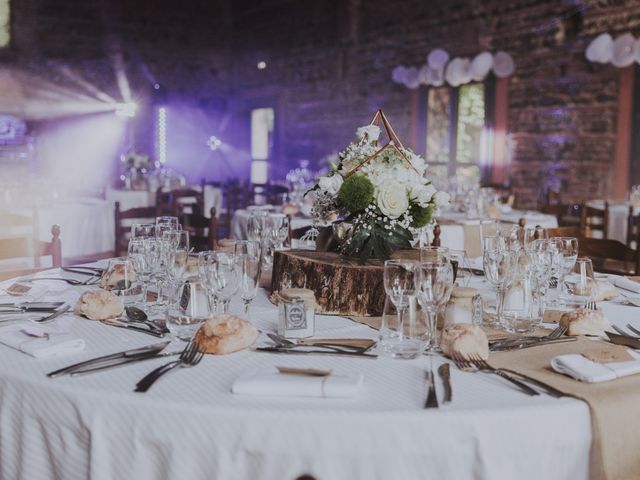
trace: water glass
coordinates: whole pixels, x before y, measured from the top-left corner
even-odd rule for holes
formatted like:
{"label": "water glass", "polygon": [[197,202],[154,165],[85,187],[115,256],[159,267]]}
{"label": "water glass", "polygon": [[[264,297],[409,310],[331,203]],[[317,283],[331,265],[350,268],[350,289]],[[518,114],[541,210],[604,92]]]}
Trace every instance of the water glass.
{"label": "water glass", "polygon": [[110,291],[119,296],[124,304],[132,304],[139,300],[140,288],[135,288],[136,274],[133,262],[127,257],[110,258],[107,269],[104,272],[101,279],[100,286]]}
{"label": "water glass", "polygon": [[536,226],[534,227],[528,227],[524,229],[523,234],[523,243],[525,250],[529,250],[534,248],[534,242],[540,240],[544,240],[548,239],[548,233],[547,229],[540,226]]}
{"label": "water glass", "polygon": [[533,258],[523,251],[518,258],[517,264],[511,280],[505,291],[502,310],[503,326],[506,330],[515,333],[532,332],[540,323],[542,319],[540,290],[538,286],[538,281],[533,264]]}
{"label": "water glass", "polygon": [[566,302],[576,305],[583,305],[592,300],[597,292],[597,285],[595,280],[592,262],[590,258],[581,257],[577,258],[573,269],[565,278],[566,295],[564,298]]}
{"label": "water glass", "polygon": [[206,287],[202,281],[187,281],[182,283],[174,290],[170,300],[167,315],[167,326],[171,333],[177,338],[184,341],[189,341],[194,335],[202,323],[213,318],[215,311],[210,302]]}
{"label": "water glass", "polygon": [[148,238],[155,237],[155,227],[156,227],[155,223],[134,223],[131,227],[131,238]]}
{"label": "water glass", "polygon": [[495,321],[491,323],[495,326],[501,326],[504,322],[502,314],[503,310],[505,289],[510,283],[516,270],[517,256],[515,252],[508,250],[485,250],[483,257],[483,266],[486,280],[493,286],[496,291],[497,302],[496,305],[496,314]]}
{"label": "water glass", "polygon": [[282,249],[286,240],[289,238],[289,218],[284,214],[269,214],[266,225],[267,225],[268,234],[273,242],[277,250]]}
{"label": "water glass", "polygon": [[553,242],[558,253],[561,262],[558,274],[558,298],[561,300],[565,300],[567,296],[565,285],[565,277],[573,270],[578,254],[578,240],[573,237],[553,237],[549,240]]}
{"label": "water glass", "polygon": [[437,317],[439,310],[443,308],[449,300],[453,286],[453,269],[450,262],[423,262],[417,267],[417,271],[414,280],[416,297],[419,303],[426,315],[426,333],[425,342],[427,351],[434,352],[439,351],[437,331]]}
{"label": "water glass", "polygon": [[235,258],[239,266],[239,293],[244,305],[244,316],[249,317],[249,307],[256,295],[259,284],[261,271],[261,253],[259,249],[255,254],[244,253],[236,255]]}
{"label": "water glass", "polygon": [[424,350],[426,331],[425,324],[426,322],[422,319],[423,313],[418,307],[415,295],[407,295],[407,302],[408,306],[401,316],[393,301],[392,301],[388,295],[385,298],[384,308],[379,333],[379,346],[383,354],[392,358],[411,359],[421,355]]}
{"label": "water glass", "polygon": [[412,301],[415,303],[414,294],[415,289],[414,282],[414,275],[418,262],[407,260],[386,260],[384,266],[384,270],[383,274],[384,286],[388,299],[392,303],[396,310],[396,328],[380,333],[385,337],[384,344],[394,346],[388,350],[392,356],[402,358],[412,358],[417,355],[415,342],[411,341],[405,342],[404,329],[405,312],[409,309]]}
{"label": "water glass", "polygon": [[420,262],[448,262],[450,259],[450,252],[449,248],[441,246],[424,246],[419,248]]}
{"label": "water glass", "polygon": [[128,257],[136,274],[137,279],[141,287],[141,304],[142,308],[146,308],[148,305],[148,300],[147,296],[148,286],[153,270],[153,266],[154,264],[149,252],[149,239],[134,238],[129,241],[128,250]]}
{"label": "water glass", "polygon": [[219,252],[215,254],[215,258],[209,267],[209,273],[214,294],[222,306],[222,313],[228,313],[231,298],[237,293],[240,285],[240,266],[237,261],[235,255],[231,254]]}

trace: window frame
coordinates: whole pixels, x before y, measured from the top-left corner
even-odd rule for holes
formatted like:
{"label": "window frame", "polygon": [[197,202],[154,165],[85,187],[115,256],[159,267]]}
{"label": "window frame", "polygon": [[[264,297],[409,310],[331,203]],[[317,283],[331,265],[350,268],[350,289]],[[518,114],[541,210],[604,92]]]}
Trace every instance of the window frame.
{"label": "window frame", "polygon": [[[447,166],[448,176],[454,175],[458,166],[472,165],[457,162],[457,139],[459,95],[460,87],[465,86],[454,87],[446,84],[440,87],[420,86],[418,94],[418,146],[425,159],[427,158],[427,134],[429,126],[428,109],[429,92],[431,88],[447,88],[449,92],[449,127],[448,131],[449,159],[447,163],[433,162],[427,162],[427,166],[432,165]],[[491,72],[482,82],[471,82],[465,85],[473,83],[482,84],[484,88],[485,120],[484,118],[485,141],[481,148],[479,161],[476,165],[480,168],[481,182],[485,184],[490,183],[493,175],[493,166],[491,161],[493,157],[496,95],[496,76]]]}

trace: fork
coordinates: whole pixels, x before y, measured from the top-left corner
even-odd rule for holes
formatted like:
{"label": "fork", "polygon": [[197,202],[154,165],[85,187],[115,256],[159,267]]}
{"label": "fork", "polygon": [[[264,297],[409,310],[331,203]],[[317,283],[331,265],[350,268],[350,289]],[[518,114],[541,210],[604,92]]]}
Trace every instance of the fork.
{"label": "fork", "polygon": [[635,334],[640,336],[640,330],[639,330],[632,325],[631,324],[627,324],[627,328],[628,328]]}
{"label": "fork", "polygon": [[558,398],[566,396],[565,393],[546,383],[517,371],[506,368],[493,368],[486,361],[482,359],[476,354],[471,354],[470,356],[472,363],[483,366],[481,367],[497,370],[518,376],[524,380],[537,386],[547,391],[552,397]]}
{"label": "fork", "polygon": [[558,327],[548,334],[540,337],[536,336],[532,336],[496,341],[490,344],[490,348],[498,348],[507,347],[511,345],[516,345],[520,344],[527,345],[539,344],[558,339],[566,333],[568,327],[559,325]]}
{"label": "fork", "polygon": [[495,369],[483,360],[476,356],[470,356],[469,359],[458,355],[453,355],[453,359],[459,369],[467,371],[482,371],[495,374],[511,382],[521,390],[531,396],[539,395],[539,392],[522,382],[514,378],[500,369]]}
{"label": "fork", "polygon": [[589,310],[597,310],[597,305],[595,301],[591,300],[587,301],[583,308]]}
{"label": "fork", "polygon": [[612,327],[616,332],[625,337],[637,339],[637,337],[628,333],[621,328],[614,324],[611,324]]}
{"label": "fork", "polygon": [[191,367],[197,365],[202,359],[204,355],[204,351],[200,351],[195,341],[191,340],[180,355],[179,359],[168,363],[155,369],[136,384],[135,392],[146,392],[161,376],[177,367]]}

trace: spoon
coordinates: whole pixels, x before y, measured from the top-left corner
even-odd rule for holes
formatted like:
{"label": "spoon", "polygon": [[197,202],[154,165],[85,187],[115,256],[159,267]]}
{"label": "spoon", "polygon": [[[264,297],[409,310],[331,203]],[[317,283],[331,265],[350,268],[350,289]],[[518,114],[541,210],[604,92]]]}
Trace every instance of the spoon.
{"label": "spoon", "polygon": [[166,326],[166,320],[158,318],[150,320],[145,312],[141,309],[137,307],[133,306],[125,306],[125,312],[128,319],[133,321],[142,323],[147,324],[156,328],[160,330],[164,333],[170,333]]}

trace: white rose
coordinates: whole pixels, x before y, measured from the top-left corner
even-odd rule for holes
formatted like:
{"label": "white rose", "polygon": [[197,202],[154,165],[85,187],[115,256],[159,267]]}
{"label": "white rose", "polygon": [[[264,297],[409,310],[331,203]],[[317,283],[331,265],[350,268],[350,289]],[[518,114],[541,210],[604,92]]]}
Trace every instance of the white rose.
{"label": "white rose", "polygon": [[435,194],[434,199],[435,203],[437,207],[440,207],[445,206],[449,203],[450,199],[450,195],[446,192],[442,191],[439,191]]}
{"label": "white rose", "polygon": [[331,176],[326,176],[320,177],[318,183],[321,189],[326,192],[332,195],[336,195],[340,188],[343,182],[343,177],[339,174],[335,174]]}
{"label": "white rose", "polygon": [[367,137],[368,142],[374,142],[378,140],[380,133],[380,128],[375,125],[369,125],[358,128],[356,134],[359,139],[363,140]]}
{"label": "white rose", "polygon": [[409,209],[409,201],[406,190],[404,187],[396,182],[389,182],[382,186],[379,191],[377,197],[377,204],[383,214],[391,218],[398,218]]}
{"label": "white rose", "polygon": [[429,205],[435,192],[435,188],[430,184],[426,185],[414,186],[411,191],[411,199],[415,201],[419,206],[424,207]]}

